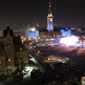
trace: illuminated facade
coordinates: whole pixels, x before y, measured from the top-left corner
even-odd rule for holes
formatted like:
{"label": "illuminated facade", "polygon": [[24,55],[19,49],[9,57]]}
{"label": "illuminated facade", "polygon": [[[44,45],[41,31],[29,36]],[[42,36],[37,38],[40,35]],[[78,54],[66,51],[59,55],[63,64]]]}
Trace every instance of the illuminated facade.
{"label": "illuminated facade", "polygon": [[53,16],[51,9],[51,3],[49,1],[49,10],[47,18],[47,29],[43,28],[45,29],[39,29],[39,22],[38,24],[37,22],[37,27],[38,29],[35,28],[35,30],[33,31],[34,28],[30,28],[29,27],[25,30],[25,34],[26,38],[33,38],[31,39],[38,38],[47,38],[60,37],[61,35],[60,31],[55,31],[54,29]]}
{"label": "illuminated facade", "polygon": [[[8,29],[0,30],[0,76],[2,72],[3,74],[8,75],[12,75],[12,73],[16,71],[14,70],[20,65],[21,66],[27,64],[28,64],[28,59],[29,61],[28,56],[28,50],[23,43],[22,45],[21,42],[20,38],[14,36],[13,34],[13,30],[9,29],[11,28],[9,27],[6,28]],[[21,63],[19,63],[20,60]],[[23,49],[20,49],[21,48]]]}
{"label": "illuminated facade", "polygon": [[71,35],[71,29],[69,27],[65,30],[63,27],[60,31],[62,34],[62,36],[66,36]]}
{"label": "illuminated facade", "polygon": [[53,32],[54,30],[53,17],[53,15],[51,9],[51,3],[49,1],[49,12],[47,18],[47,29],[49,32]]}
{"label": "illuminated facade", "polygon": [[33,39],[39,36],[39,30],[38,30],[35,28],[28,28],[26,31],[26,32],[25,36],[28,37],[33,38]]}

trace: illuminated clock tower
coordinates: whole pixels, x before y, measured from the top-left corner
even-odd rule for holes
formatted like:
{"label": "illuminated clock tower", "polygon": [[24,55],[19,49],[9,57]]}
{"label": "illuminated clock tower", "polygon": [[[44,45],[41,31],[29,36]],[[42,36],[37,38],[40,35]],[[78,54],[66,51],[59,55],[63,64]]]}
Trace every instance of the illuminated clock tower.
{"label": "illuminated clock tower", "polygon": [[49,2],[49,10],[47,18],[47,29],[49,32],[53,32],[54,30],[53,17],[53,15],[51,9],[51,2]]}

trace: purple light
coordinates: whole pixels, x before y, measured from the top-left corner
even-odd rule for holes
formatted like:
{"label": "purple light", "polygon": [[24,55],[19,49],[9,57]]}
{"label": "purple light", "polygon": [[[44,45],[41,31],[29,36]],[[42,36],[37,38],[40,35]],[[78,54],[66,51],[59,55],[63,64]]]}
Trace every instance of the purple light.
{"label": "purple light", "polygon": [[74,45],[79,41],[77,37],[73,36],[71,36],[69,37],[61,38],[60,42],[61,44],[70,45]]}

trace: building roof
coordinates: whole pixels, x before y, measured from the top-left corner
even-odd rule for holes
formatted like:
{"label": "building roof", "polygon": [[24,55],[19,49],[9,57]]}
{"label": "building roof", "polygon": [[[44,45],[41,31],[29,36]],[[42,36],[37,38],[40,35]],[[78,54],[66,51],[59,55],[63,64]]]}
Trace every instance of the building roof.
{"label": "building roof", "polygon": [[6,37],[9,32],[10,36],[14,37],[13,36],[13,30],[9,28],[11,27],[7,26],[6,30],[4,30],[4,37]]}
{"label": "building roof", "polygon": [[16,52],[20,52],[21,49],[21,52],[29,51],[28,50],[25,46],[24,44],[16,44],[18,45],[14,45],[14,51]]}
{"label": "building roof", "polygon": [[0,55],[1,57],[5,57],[4,51],[3,50],[0,44]]}

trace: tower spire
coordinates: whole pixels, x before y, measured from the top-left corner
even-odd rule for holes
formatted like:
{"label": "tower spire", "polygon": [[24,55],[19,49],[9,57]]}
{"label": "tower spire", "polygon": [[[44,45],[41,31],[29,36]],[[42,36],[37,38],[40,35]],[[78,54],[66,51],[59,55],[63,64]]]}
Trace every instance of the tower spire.
{"label": "tower spire", "polygon": [[51,2],[49,2],[49,12],[47,18],[47,29],[50,33],[51,30],[53,33],[54,28],[53,19],[53,15],[51,9]]}
{"label": "tower spire", "polygon": [[49,13],[52,13],[51,8],[51,2],[49,2]]}

